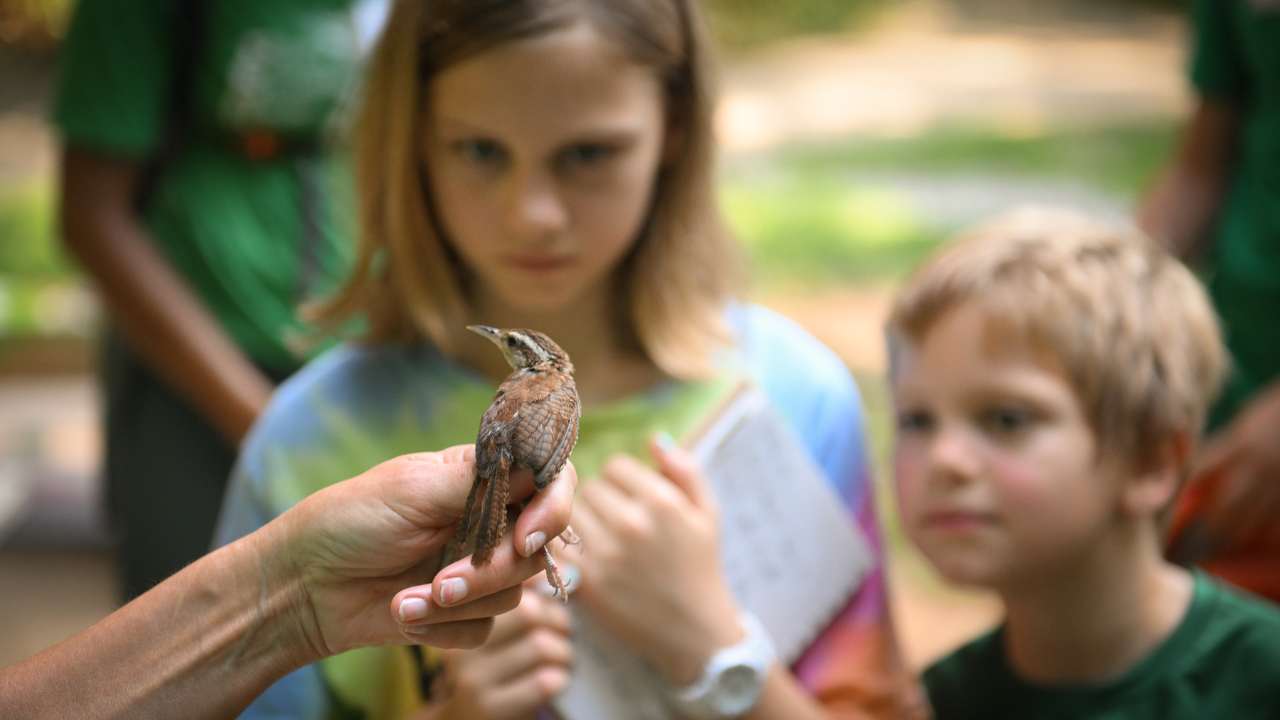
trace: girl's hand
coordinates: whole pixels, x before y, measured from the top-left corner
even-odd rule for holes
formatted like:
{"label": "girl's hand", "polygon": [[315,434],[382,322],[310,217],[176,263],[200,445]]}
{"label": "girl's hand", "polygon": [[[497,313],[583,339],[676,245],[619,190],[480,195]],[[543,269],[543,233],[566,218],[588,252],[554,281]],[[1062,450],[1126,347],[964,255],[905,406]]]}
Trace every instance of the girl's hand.
{"label": "girl's hand", "polygon": [[444,701],[431,717],[441,720],[510,720],[532,718],[537,709],[545,705],[568,685],[572,657],[569,615],[562,602],[548,597],[535,587],[544,584],[538,577],[525,583],[522,600],[515,610],[497,617],[489,641],[474,650],[446,652],[443,680],[445,687]]}
{"label": "girl's hand", "polygon": [[581,558],[581,586],[575,595],[598,621],[662,673],[669,682],[680,687],[696,680],[709,656],[743,637],[735,604],[722,573],[719,559],[717,514],[710,491],[694,459],[664,437],[650,443],[659,470],[650,469],[632,457],[618,456],[609,460],[601,476],[583,488],[572,521],[585,543]]}

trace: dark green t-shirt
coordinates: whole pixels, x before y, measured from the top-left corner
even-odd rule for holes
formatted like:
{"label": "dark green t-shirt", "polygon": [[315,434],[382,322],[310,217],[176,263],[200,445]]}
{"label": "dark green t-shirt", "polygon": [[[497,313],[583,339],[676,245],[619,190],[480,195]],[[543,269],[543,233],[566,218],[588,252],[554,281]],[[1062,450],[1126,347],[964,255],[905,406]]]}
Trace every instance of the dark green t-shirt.
{"label": "dark green t-shirt", "polygon": [[1243,110],[1243,133],[1235,175],[1217,228],[1207,287],[1223,320],[1227,343],[1233,357],[1233,376],[1210,422],[1215,428],[1230,418],[1244,401],[1269,382],[1280,377],[1280,223],[1280,3],[1260,0],[1194,0],[1192,19],[1194,35],[1190,73],[1195,88],[1203,97],[1234,103]]}
{"label": "dark green t-shirt", "polygon": [[1007,666],[1001,627],[958,649],[926,670],[923,680],[938,720],[1060,719],[1123,720],[1258,720],[1280,718],[1280,609],[1226,587],[1196,572],[1192,602],[1182,622],[1158,648],[1117,681],[1097,686],[1044,687],[1024,682]]}
{"label": "dark green t-shirt", "polygon": [[[358,83],[360,61],[371,33],[362,29],[357,0],[206,0],[199,52],[191,59],[190,128],[180,139],[178,156],[165,168],[147,206],[147,222],[158,245],[239,344],[256,362],[279,370],[298,366],[305,354],[290,349],[304,328],[296,316],[299,303],[332,289],[347,268],[351,250],[350,185],[345,154],[334,141],[345,129]],[[174,0],[80,0],[63,49],[55,118],[66,144],[143,161],[161,148],[170,124],[175,68],[181,56],[177,12],[192,5]],[[265,131],[290,139],[291,150],[269,159],[252,159],[237,146],[247,133]]]}

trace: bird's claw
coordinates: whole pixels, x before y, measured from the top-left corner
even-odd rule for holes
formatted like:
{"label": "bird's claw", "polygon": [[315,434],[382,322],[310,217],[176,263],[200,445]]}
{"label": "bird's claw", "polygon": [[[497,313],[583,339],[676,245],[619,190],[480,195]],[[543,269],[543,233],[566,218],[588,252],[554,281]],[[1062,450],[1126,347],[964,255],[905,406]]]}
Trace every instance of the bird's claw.
{"label": "bird's claw", "polygon": [[565,530],[557,537],[567,546],[574,545],[582,545],[582,539],[571,526],[566,526]]}
{"label": "bird's claw", "polygon": [[559,599],[563,602],[567,602],[569,593],[569,588],[560,575],[558,571],[558,566],[548,548],[544,546],[543,551],[546,578],[553,591],[553,597]]}

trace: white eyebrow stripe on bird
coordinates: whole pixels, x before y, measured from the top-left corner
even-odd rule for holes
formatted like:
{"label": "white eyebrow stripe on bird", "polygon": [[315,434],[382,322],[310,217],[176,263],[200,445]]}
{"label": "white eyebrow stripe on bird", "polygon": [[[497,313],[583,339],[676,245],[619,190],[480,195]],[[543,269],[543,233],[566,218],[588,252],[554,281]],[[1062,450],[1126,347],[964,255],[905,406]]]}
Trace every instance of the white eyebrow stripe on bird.
{"label": "white eyebrow stripe on bird", "polygon": [[519,333],[515,335],[523,345],[524,344],[532,353],[536,357],[541,361],[548,361],[552,358],[545,349],[530,336],[524,333]]}

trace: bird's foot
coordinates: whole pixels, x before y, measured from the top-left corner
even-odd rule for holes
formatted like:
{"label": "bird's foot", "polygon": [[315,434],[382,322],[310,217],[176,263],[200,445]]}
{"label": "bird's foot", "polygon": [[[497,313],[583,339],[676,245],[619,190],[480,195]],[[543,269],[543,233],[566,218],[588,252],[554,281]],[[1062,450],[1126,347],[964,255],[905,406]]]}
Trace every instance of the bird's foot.
{"label": "bird's foot", "polygon": [[582,545],[582,539],[571,526],[566,526],[565,530],[557,537],[567,546],[574,545]]}
{"label": "bird's foot", "polygon": [[558,570],[558,566],[548,548],[544,546],[543,551],[546,578],[548,583],[553,588],[553,597],[559,599],[563,602],[567,602],[570,589],[569,585],[563,580]]}

